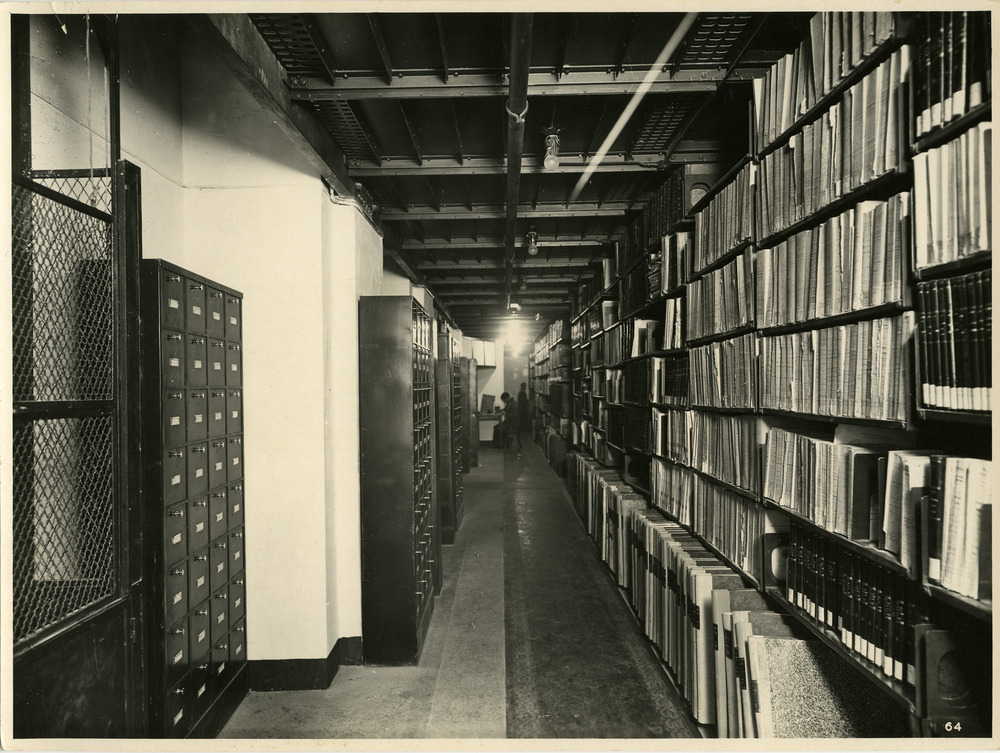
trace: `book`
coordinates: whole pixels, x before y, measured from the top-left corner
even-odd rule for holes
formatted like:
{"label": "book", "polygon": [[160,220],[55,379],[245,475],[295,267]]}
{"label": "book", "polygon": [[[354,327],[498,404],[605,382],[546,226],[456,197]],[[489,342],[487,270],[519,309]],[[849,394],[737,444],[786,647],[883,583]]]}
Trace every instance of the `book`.
{"label": "book", "polygon": [[819,641],[764,635],[750,635],[747,639],[751,686],[756,688],[755,721],[760,738],[861,738],[906,736],[908,727],[904,710],[865,680],[830,649]]}
{"label": "book", "polygon": [[[722,738],[731,737],[729,726],[731,704],[727,672],[727,655],[726,628],[723,621],[723,613],[750,611],[770,611],[770,607],[760,592],[753,589],[713,589],[712,596],[713,643],[715,658],[716,715],[717,737]],[[731,636],[728,644],[729,660],[733,659]],[[732,628],[730,619],[729,631],[730,637]]]}

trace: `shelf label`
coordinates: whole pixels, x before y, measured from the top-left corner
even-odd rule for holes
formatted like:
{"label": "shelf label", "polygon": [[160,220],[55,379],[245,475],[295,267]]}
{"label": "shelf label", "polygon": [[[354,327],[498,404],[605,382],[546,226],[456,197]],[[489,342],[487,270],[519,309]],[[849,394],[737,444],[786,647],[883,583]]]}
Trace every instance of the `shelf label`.
{"label": "shelf label", "polygon": [[198,638],[197,642],[200,643],[206,639],[207,635],[207,631],[203,630],[198,634]]}
{"label": "shelf label", "polygon": [[233,556],[234,560],[236,560],[240,559],[241,555],[241,551],[237,550],[238,551],[235,551]]}
{"label": "shelf label", "polygon": [[223,519],[224,513],[219,512],[216,516],[216,521],[220,523]]}
{"label": "shelf label", "polygon": [[168,300],[168,307],[171,309],[179,309],[179,300],[170,298]]}
{"label": "shelf label", "polygon": [[192,305],[192,314],[198,316],[202,315],[202,310],[200,306],[194,305]]}
{"label": "shelf label", "polygon": [[181,426],[181,420],[180,416],[171,416],[169,422],[170,426]]}
{"label": "shelf label", "polygon": [[238,371],[238,367],[236,363],[232,363],[234,364],[231,364],[231,371],[235,372]]}
{"label": "shelf label", "polygon": [[214,420],[219,421],[223,420],[223,416],[222,412],[215,412],[214,415]]}
{"label": "shelf label", "polygon": [[221,363],[222,362],[217,361],[213,362],[213,370],[220,371],[221,371],[222,368]]}
{"label": "shelf label", "polygon": [[235,653],[238,655],[242,653],[242,648],[243,648],[242,644],[238,644],[236,648]]}
{"label": "shelf label", "polygon": [[169,366],[173,368],[180,368],[180,359],[172,356],[169,360]]}
{"label": "shelf label", "polygon": [[232,461],[232,463],[234,466],[239,465],[239,457],[234,457]]}
{"label": "shelf label", "polygon": [[238,504],[234,504],[233,509],[233,513],[237,513],[240,511],[241,505],[237,503]]}
{"label": "shelf label", "polygon": [[232,413],[231,417],[236,420],[239,416],[239,411],[237,410],[233,410]]}
{"label": "shelf label", "polygon": [[171,477],[171,485],[179,485],[181,481],[181,476],[179,475],[175,475]]}
{"label": "shelf label", "polygon": [[239,607],[242,603],[242,599],[243,598],[239,597],[235,600],[234,605],[235,607]]}
{"label": "shelf label", "polygon": [[238,321],[236,317],[232,316],[229,319],[229,323],[234,326],[238,324]]}
{"label": "shelf label", "polygon": [[226,614],[222,613],[217,616],[217,624],[221,624],[225,619],[225,615]]}
{"label": "shelf label", "polygon": [[222,470],[223,466],[222,462],[217,462],[215,465],[215,470],[220,471]]}
{"label": "shelf label", "polygon": [[217,572],[221,573],[223,571],[224,567],[224,563],[219,563],[217,566]]}

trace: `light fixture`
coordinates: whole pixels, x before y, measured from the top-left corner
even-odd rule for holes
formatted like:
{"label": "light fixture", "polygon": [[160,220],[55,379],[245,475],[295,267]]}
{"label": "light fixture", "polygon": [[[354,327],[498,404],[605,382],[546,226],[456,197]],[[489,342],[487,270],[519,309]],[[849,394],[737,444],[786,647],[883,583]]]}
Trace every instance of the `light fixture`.
{"label": "light fixture", "polygon": [[521,309],[521,304],[516,301],[511,301],[509,305],[509,313],[513,316],[517,316]]}
{"label": "light fixture", "polygon": [[521,277],[519,285],[519,290],[522,292],[526,292],[528,288],[527,280],[523,277]]}
{"label": "light fixture", "polygon": [[559,167],[559,152],[560,140],[556,129],[549,129],[545,138],[546,147],[546,151],[543,163],[546,170],[553,170]]}
{"label": "light fixture", "polygon": [[533,230],[527,234],[526,239],[528,243],[527,253],[532,256],[538,255],[538,237],[536,232]]}

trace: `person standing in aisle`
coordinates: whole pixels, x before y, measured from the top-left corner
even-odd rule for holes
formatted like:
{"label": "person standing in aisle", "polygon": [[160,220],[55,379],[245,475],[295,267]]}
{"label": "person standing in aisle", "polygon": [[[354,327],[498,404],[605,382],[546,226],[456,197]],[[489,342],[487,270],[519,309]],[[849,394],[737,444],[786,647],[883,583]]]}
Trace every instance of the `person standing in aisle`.
{"label": "person standing in aisle", "polygon": [[529,432],[529,441],[531,437],[530,433],[532,428],[532,418],[527,391],[527,384],[522,382],[520,385],[520,390],[517,396],[517,403],[519,419],[519,430]]}
{"label": "person standing in aisle", "polygon": [[518,457],[523,447],[519,432],[518,402],[506,391],[502,393],[501,398],[504,404],[503,419],[503,446],[505,449],[511,445],[516,437],[518,444]]}

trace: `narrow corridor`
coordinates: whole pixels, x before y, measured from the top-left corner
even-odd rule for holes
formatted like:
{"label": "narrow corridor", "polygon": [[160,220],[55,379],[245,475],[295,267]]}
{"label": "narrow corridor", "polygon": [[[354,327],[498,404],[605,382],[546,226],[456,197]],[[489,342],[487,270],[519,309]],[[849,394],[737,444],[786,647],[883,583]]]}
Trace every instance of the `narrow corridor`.
{"label": "narrow corridor", "polygon": [[405,667],[343,666],[327,690],[251,693],[219,736],[225,738],[409,739],[418,738],[642,738],[698,736],[696,730],[571,507],[563,481],[552,472],[538,446],[527,442],[522,456],[481,446],[480,465],[464,477],[466,513],[454,545],[443,547],[444,579],[419,664]]}

